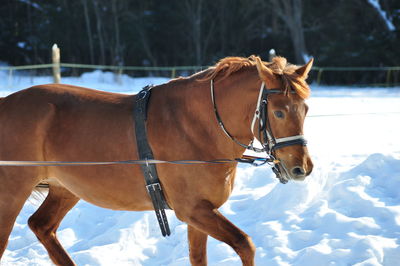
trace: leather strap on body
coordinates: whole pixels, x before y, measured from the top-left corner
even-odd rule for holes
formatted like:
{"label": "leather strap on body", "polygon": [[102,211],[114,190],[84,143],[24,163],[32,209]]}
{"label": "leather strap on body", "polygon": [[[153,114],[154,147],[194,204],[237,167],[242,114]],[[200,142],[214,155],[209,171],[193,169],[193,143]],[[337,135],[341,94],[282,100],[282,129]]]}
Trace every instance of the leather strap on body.
{"label": "leather strap on body", "polygon": [[[171,234],[167,218],[165,213],[165,209],[170,209],[165,199],[160,181],[158,177],[156,167],[154,164],[147,163],[140,166],[142,170],[146,184],[146,188],[151,198],[160,228],[163,236],[168,236]],[[140,160],[153,160],[154,158],[153,154],[148,142],[146,126],[147,116],[147,107],[151,92],[151,86],[147,86],[140,91],[136,97],[136,102],[133,114],[135,125],[135,131],[138,154]]]}

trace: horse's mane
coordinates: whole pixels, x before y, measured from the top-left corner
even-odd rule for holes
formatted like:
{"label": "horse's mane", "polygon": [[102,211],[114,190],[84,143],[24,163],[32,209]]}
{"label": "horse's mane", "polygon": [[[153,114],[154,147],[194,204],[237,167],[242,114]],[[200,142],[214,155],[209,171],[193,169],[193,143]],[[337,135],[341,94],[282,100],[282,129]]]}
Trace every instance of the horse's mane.
{"label": "horse's mane", "polygon": [[252,55],[248,58],[240,57],[227,57],[222,59],[214,66],[208,70],[203,80],[211,80],[218,76],[222,79],[228,77],[233,73],[243,69],[256,66],[259,72],[259,77],[265,81],[262,74],[263,68],[267,67],[273,73],[281,77],[283,85],[282,90],[287,96],[292,88],[302,99],[308,98],[310,94],[310,89],[305,80],[307,77],[303,77],[296,73],[298,66],[287,63],[286,58],[278,56],[273,58],[271,62],[265,62],[260,59],[260,57]]}

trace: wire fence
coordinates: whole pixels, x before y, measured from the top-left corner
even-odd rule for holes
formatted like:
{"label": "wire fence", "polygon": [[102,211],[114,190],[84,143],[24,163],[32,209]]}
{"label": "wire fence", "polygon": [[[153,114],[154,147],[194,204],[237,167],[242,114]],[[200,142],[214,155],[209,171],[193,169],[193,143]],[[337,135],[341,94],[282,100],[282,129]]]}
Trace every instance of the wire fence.
{"label": "wire fence", "polygon": [[312,67],[314,81],[318,84],[329,85],[337,85],[376,86],[383,86],[387,87],[400,85],[400,66],[396,66],[392,67]]}
{"label": "wire fence", "polygon": [[[310,81],[320,85],[335,85],[358,86],[382,86],[387,87],[400,86],[400,66],[388,67],[322,67],[314,66],[310,74]],[[95,70],[110,71],[116,76],[115,80],[120,80],[120,75],[125,74],[134,77],[163,77],[174,78],[178,76],[188,76],[194,73],[208,68],[208,66],[166,66],[162,67],[148,66],[126,66],[104,65],[74,64],[76,63],[60,63],[61,73],[61,77],[77,77],[86,72]],[[52,69],[56,64],[41,64],[39,65],[9,66],[0,66],[0,73],[8,77],[8,85],[12,86],[13,82],[13,78],[17,75],[32,77],[39,76],[52,76]]]}

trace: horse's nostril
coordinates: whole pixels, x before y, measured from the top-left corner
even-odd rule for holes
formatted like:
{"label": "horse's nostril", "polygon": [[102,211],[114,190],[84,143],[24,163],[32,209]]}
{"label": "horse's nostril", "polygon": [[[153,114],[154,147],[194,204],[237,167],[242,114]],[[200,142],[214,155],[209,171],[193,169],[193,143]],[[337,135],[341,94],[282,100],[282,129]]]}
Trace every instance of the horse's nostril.
{"label": "horse's nostril", "polygon": [[293,170],[291,171],[294,176],[304,176],[305,174],[305,170],[301,167],[298,166],[291,169]]}

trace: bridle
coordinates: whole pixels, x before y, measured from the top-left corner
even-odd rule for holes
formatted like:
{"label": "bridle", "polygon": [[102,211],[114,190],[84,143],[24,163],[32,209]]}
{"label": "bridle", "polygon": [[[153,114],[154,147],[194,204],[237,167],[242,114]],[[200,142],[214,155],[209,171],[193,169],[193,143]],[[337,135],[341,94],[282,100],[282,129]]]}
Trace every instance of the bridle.
{"label": "bridle", "polygon": [[[228,130],[225,127],[220,116],[216,105],[214,89],[214,82],[212,78],[210,82],[211,98],[215,115],[219,125],[222,130],[232,141],[246,149],[259,153],[265,152],[268,155],[260,165],[267,163],[271,165],[273,171],[281,183],[286,183],[289,181],[282,174],[281,170],[286,171],[286,176],[290,177],[288,171],[281,161],[275,156],[275,151],[281,148],[294,145],[299,145],[306,146],[307,142],[303,135],[298,135],[279,138],[275,138],[273,133],[268,115],[268,96],[272,94],[282,94],[284,91],[277,89],[267,89],[264,81],[262,83],[260,89],[255,112],[251,124],[251,131],[253,134],[253,140],[247,145],[240,142],[230,134]],[[263,148],[254,147],[254,139],[256,135],[255,131],[256,121],[258,121],[258,138]],[[292,93],[296,93],[295,91],[291,91]]]}

